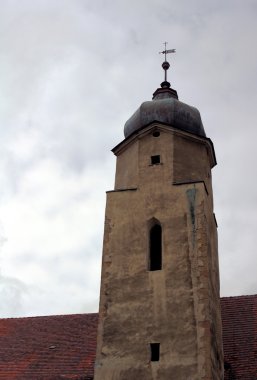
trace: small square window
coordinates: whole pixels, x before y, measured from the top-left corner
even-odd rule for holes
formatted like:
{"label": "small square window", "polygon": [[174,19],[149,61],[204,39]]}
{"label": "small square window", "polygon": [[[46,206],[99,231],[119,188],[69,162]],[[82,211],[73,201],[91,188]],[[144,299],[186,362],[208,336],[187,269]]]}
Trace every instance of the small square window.
{"label": "small square window", "polygon": [[160,164],[160,155],[153,155],[155,156],[151,156],[151,164],[153,165]]}
{"label": "small square window", "polygon": [[159,361],[160,357],[160,343],[150,343],[151,356],[151,360],[152,362]]}

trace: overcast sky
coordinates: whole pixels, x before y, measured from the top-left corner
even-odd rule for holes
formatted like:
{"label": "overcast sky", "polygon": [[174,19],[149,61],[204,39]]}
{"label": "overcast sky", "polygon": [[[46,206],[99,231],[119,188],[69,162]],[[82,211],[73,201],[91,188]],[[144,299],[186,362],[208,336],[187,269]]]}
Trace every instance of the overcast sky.
{"label": "overcast sky", "polygon": [[9,317],[89,312],[98,310],[105,198],[105,191],[114,188],[115,159],[110,150],[123,139],[123,125],[143,101],[151,99],[153,93],[163,79],[161,51],[165,40],[169,42],[168,48],[177,48],[177,53],[171,57],[169,79],[182,101],[196,107],[200,110],[206,133],[214,142],[218,164],[213,170],[215,211],[218,222],[221,289],[221,296],[249,294],[257,293],[257,211],[257,151],[256,147],[257,133],[256,117],[257,113],[257,2],[248,0],[194,0],[136,0],[0,0],[0,236],[1,240],[0,263],[0,317]]}

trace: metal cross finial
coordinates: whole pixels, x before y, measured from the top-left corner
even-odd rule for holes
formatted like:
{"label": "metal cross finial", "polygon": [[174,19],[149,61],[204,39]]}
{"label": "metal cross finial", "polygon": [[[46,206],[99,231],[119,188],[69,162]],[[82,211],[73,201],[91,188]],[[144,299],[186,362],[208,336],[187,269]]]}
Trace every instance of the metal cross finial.
{"label": "metal cross finial", "polygon": [[165,47],[165,50],[161,52],[158,53],[161,54],[165,54],[165,62],[166,60],[166,54],[171,53],[175,53],[176,51],[176,49],[168,49],[168,50],[166,49],[168,42],[165,42],[163,43]]}
{"label": "metal cross finial", "polygon": [[166,41],[163,43],[165,47],[164,53],[165,51],[164,55],[165,53],[165,62],[166,60],[166,56],[167,52],[166,51],[168,41],[167,43]]}
{"label": "metal cross finial", "polygon": [[164,41],[166,42],[163,43],[165,47],[165,50],[161,52],[158,53],[161,54],[165,54],[165,60],[162,65],[162,66],[164,70],[165,74],[164,77],[166,83],[167,80],[167,70],[168,70],[170,66],[168,62],[166,60],[166,55],[169,53],[175,53],[176,51],[176,49],[168,49],[167,51],[167,46],[168,42]]}

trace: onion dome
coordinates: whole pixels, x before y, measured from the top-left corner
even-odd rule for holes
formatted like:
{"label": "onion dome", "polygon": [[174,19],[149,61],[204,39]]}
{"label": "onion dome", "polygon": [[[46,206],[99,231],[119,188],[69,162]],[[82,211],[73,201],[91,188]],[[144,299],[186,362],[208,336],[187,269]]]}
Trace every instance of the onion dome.
{"label": "onion dome", "polygon": [[178,100],[178,96],[176,91],[170,87],[170,84],[167,80],[167,71],[170,65],[165,61],[162,65],[165,72],[165,80],[161,83],[161,87],[156,90],[153,95],[152,101],[147,101],[141,104],[141,105],[131,117],[126,121],[124,128],[125,139],[135,132],[140,130],[154,122],[161,123],[183,131],[195,134],[202,137],[206,137],[203,125],[201,119],[200,112],[194,107],[188,105]]}

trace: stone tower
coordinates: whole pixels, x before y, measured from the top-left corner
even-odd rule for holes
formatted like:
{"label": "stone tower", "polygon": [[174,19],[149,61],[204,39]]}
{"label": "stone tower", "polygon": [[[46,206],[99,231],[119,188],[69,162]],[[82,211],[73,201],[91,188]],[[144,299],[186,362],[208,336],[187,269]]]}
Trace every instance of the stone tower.
{"label": "stone tower", "polygon": [[[144,102],[126,123],[124,131],[125,139],[114,148],[113,152],[117,157],[115,188],[107,193],[98,334],[95,374],[94,380],[223,380],[223,359],[221,325],[216,221],[213,212],[213,201],[211,177],[211,170],[216,164],[214,148],[210,139],[206,137],[199,111],[195,108],[179,101],[176,93],[166,79],[155,92],[152,101]],[[165,79],[168,63],[164,61]]]}

